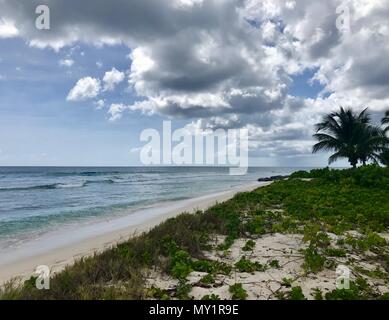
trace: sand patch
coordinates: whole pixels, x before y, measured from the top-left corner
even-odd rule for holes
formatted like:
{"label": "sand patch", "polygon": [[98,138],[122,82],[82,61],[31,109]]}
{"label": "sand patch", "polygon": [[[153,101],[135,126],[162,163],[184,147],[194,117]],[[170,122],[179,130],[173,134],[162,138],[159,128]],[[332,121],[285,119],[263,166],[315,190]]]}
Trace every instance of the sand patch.
{"label": "sand patch", "polygon": [[[385,271],[378,263],[366,257],[364,253],[353,252],[344,257],[332,257],[321,272],[313,273],[307,273],[304,267],[304,255],[303,250],[307,248],[307,244],[303,240],[303,236],[299,234],[277,234],[262,235],[259,239],[237,239],[228,251],[221,251],[216,249],[218,245],[224,242],[225,237],[216,234],[210,244],[215,249],[204,252],[205,257],[210,260],[224,262],[233,268],[230,275],[216,275],[213,283],[205,285],[199,281],[208,273],[200,272],[192,272],[187,278],[187,283],[193,286],[188,297],[198,300],[207,295],[215,295],[222,299],[231,299],[230,286],[237,283],[241,283],[247,294],[247,300],[268,300],[279,299],[284,294],[288,294],[292,287],[301,287],[302,292],[307,299],[314,299],[318,289],[323,295],[336,289],[338,275],[335,268],[340,265],[347,265],[350,269],[350,280],[354,281],[359,273],[355,271],[357,267],[369,271],[380,270]],[[147,286],[155,286],[173,291],[177,280],[162,275],[154,274],[154,279],[147,282]],[[253,263],[257,262],[266,267],[264,271],[246,272],[240,272],[234,265],[243,258]],[[389,292],[389,284],[383,279],[379,279],[364,275],[369,285],[379,294]],[[333,234],[327,234],[331,240],[331,245],[335,248],[339,237]],[[253,249],[249,251],[243,250],[248,240],[255,242]]]}

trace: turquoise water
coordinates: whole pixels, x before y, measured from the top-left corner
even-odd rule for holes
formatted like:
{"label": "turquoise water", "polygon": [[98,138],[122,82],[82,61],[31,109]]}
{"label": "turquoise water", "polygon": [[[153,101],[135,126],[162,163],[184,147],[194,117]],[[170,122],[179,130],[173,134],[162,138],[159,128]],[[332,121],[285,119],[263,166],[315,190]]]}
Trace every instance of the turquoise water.
{"label": "turquoise water", "polygon": [[127,167],[81,168],[69,167],[65,168],[43,167],[0,167],[0,241],[2,247],[12,245],[20,241],[36,237],[45,232],[55,230],[61,226],[78,225],[82,223],[100,219],[105,219],[130,213],[135,210],[155,205],[162,202],[186,199],[226,190],[232,187],[254,182],[259,178],[275,175],[284,175],[300,169],[292,168],[250,168],[245,176],[230,176],[227,168],[161,167]]}

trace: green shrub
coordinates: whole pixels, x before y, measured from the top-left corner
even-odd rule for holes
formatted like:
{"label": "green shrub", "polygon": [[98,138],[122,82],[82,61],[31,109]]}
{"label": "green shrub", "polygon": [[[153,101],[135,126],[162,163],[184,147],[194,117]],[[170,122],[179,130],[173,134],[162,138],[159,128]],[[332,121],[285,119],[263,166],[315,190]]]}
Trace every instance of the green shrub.
{"label": "green shrub", "polygon": [[178,250],[172,255],[171,260],[171,273],[175,278],[180,279],[184,279],[193,271],[192,266],[191,268],[192,262],[190,256],[186,251],[182,250]]}
{"label": "green shrub", "polygon": [[192,290],[192,286],[184,281],[180,281],[180,282],[176,289],[176,297],[181,300],[188,300],[190,299],[189,294],[191,291]]}
{"label": "green shrub", "polygon": [[245,245],[242,249],[244,251],[253,251],[254,247],[255,249],[255,245],[256,243],[254,241],[250,240],[248,240]]}
{"label": "green shrub", "polygon": [[346,251],[344,249],[332,248],[327,248],[326,250],[325,248],[324,254],[328,256],[335,257],[346,257],[347,255]]}
{"label": "green shrub", "polygon": [[378,235],[377,233],[373,232],[369,232],[369,233],[361,238],[357,238],[350,236],[346,237],[345,242],[347,244],[351,246],[356,249],[358,249],[364,251],[376,249],[378,248],[386,245],[386,240]]}
{"label": "green shrub", "polygon": [[293,279],[285,278],[283,278],[281,284],[282,286],[287,287],[292,287]]}
{"label": "green shrub", "polygon": [[229,236],[231,235],[227,236],[223,244],[221,244],[216,248],[219,250],[223,251],[227,250],[233,245],[235,240],[236,240],[236,236]]}
{"label": "green shrub", "polygon": [[273,268],[278,268],[276,269],[280,268],[280,265],[278,260],[272,260],[271,262],[270,260],[269,266]]}
{"label": "green shrub", "polygon": [[313,293],[315,301],[316,300],[322,300],[324,299],[322,290],[318,288],[314,288],[316,289],[313,289]]}
{"label": "green shrub", "polygon": [[210,294],[212,295],[206,295],[201,298],[201,300],[211,300],[216,301],[221,300],[219,296],[214,294]]}
{"label": "green shrub", "polygon": [[152,298],[159,300],[170,300],[170,297],[166,291],[159,288],[153,286],[148,290],[147,295]]}
{"label": "green shrub", "polygon": [[219,274],[228,275],[231,273],[232,267],[227,264],[223,262],[210,260],[195,260],[197,261],[192,261],[192,267],[194,271],[211,273],[214,274]]}
{"label": "green shrub", "polygon": [[389,300],[389,292],[385,293],[382,295],[381,296],[379,299],[382,300]]}
{"label": "green shrub", "polygon": [[304,268],[307,272],[311,272],[315,273],[323,269],[325,261],[325,258],[321,255],[319,254],[317,249],[311,246],[304,250],[304,256],[305,260],[304,264]]}
{"label": "green shrub", "polygon": [[246,291],[240,283],[235,283],[237,284],[232,285],[229,287],[229,291],[232,295],[232,300],[244,300],[246,299],[248,295]]}
{"label": "green shrub", "polygon": [[258,271],[265,271],[266,268],[261,264],[258,262],[252,262],[244,257],[242,257],[239,261],[235,263],[235,265],[236,269],[240,272],[252,273]]}
{"label": "green shrub", "polygon": [[291,290],[290,297],[291,300],[306,300],[306,299],[302,291],[302,288],[299,286],[295,287],[294,286]]}
{"label": "green shrub", "polygon": [[215,282],[215,278],[212,274],[208,274],[206,275],[200,279],[200,283],[205,285],[209,285],[214,283]]}
{"label": "green shrub", "polygon": [[264,217],[260,216],[254,216],[249,220],[245,226],[246,230],[251,234],[260,235],[266,233],[265,222]]}
{"label": "green shrub", "polygon": [[365,279],[361,277],[357,277],[354,282],[350,281],[350,289],[336,289],[330,292],[326,293],[325,298],[328,300],[365,300],[374,295],[373,289],[370,287]]}

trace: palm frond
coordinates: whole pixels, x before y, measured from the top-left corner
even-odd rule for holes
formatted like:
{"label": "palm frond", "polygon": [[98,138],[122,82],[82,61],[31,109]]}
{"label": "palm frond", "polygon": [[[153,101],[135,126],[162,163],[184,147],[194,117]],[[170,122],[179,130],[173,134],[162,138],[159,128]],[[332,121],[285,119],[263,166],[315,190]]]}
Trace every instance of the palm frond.
{"label": "palm frond", "polygon": [[[322,122],[316,124],[316,133],[312,136],[318,141],[313,147],[312,152],[315,153],[319,151],[332,151],[336,152],[328,159],[330,164],[341,158],[348,158],[349,162],[354,166],[360,161],[365,164],[369,160],[375,162],[380,161],[379,155],[389,146],[389,138],[387,138],[384,130],[377,126],[371,125],[371,116],[367,108],[358,113],[354,112],[351,108],[345,108],[341,107],[338,111],[323,116]],[[384,124],[389,123],[389,110],[382,122]],[[389,127],[385,130],[389,130]]]}
{"label": "palm frond", "polygon": [[387,112],[386,110],[385,116],[382,120],[382,124],[388,124],[389,122],[389,109]]}
{"label": "palm frond", "polygon": [[342,158],[344,158],[344,155],[340,152],[336,152],[336,153],[330,156],[328,160],[328,164],[330,165],[335,162]]}

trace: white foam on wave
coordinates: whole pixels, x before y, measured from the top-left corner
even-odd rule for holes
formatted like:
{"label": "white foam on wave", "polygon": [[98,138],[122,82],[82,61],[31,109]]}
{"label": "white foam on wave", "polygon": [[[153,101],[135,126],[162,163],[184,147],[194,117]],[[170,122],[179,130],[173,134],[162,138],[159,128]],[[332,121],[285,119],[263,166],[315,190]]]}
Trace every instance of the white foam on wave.
{"label": "white foam on wave", "polygon": [[[64,227],[58,230],[46,233],[37,238],[30,238],[28,242],[25,242],[18,247],[3,249],[0,252],[0,265],[9,263],[23,259],[36,256],[92,238],[98,235],[102,235],[122,230],[132,226],[137,226],[173,211],[184,209],[195,205],[200,202],[219,197],[229,193],[234,190],[238,191],[242,186],[230,190],[199,197],[179,201],[160,203],[146,209],[133,211],[129,211],[127,215],[121,217],[97,221],[80,226]],[[256,183],[252,186],[259,186],[260,184]],[[250,188],[251,185],[245,186]]]}

